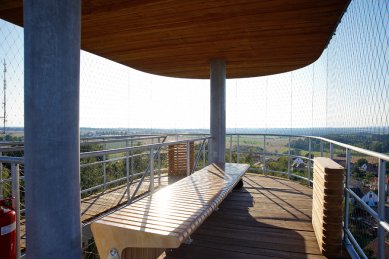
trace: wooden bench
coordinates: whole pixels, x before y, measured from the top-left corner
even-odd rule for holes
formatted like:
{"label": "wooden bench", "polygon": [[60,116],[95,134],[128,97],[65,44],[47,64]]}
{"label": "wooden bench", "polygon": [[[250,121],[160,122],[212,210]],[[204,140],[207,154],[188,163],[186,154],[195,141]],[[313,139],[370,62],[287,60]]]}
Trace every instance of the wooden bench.
{"label": "wooden bench", "polygon": [[167,248],[178,248],[182,242],[186,241],[197,228],[219,205],[241,179],[248,169],[250,165],[227,163],[224,171],[213,164],[159,191],[98,220],[91,225],[92,232],[101,258],[156,258]]}

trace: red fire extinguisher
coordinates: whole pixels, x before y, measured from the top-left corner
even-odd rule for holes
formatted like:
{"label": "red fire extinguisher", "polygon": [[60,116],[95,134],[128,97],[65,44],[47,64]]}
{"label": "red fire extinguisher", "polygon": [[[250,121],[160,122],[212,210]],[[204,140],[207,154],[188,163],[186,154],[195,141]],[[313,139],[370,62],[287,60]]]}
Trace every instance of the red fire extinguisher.
{"label": "red fire extinguisher", "polygon": [[0,201],[0,259],[16,259],[16,215],[15,211],[12,207],[12,202],[13,198],[8,198]]}

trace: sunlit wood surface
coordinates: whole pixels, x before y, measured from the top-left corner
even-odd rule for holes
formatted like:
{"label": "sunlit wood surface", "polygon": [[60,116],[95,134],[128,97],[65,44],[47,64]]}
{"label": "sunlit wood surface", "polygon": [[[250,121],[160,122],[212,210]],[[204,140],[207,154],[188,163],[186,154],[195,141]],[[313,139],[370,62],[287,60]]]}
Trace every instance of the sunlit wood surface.
{"label": "sunlit wood surface", "polygon": [[[244,188],[239,191],[234,191],[227,196],[223,203],[219,206],[219,210],[214,212],[192,235],[193,241],[191,245],[182,244],[180,248],[166,251],[161,257],[166,259],[185,258],[219,258],[218,256],[225,258],[267,258],[271,257],[282,258],[322,258],[311,223],[312,189],[297,183],[283,179],[247,173],[244,177]],[[123,200],[119,199],[104,198],[107,196],[118,196],[125,195],[125,187],[114,189],[99,197],[115,202],[110,205],[118,204]],[[99,211],[96,207],[92,207],[84,212]],[[169,179],[162,176],[162,183],[167,184]],[[100,203],[98,198],[95,203]]]}
{"label": "sunlit wood surface", "polygon": [[[126,184],[125,184],[111,188],[108,186],[106,191],[100,192],[86,197],[81,200],[81,217],[82,223],[87,223],[99,216],[121,206],[126,205],[128,198],[128,194]],[[167,174],[162,174],[160,183],[158,175],[155,174],[154,183],[156,190],[159,188],[159,182],[162,188],[163,187],[173,183],[183,178],[182,177],[176,176],[167,176]],[[150,182],[149,177],[146,177],[144,183],[142,183],[136,195],[136,196],[140,196],[147,193],[149,189],[149,184]],[[21,220],[21,247],[23,251],[25,248],[25,237],[26,239],[25,230],[25,220]],[[130,188],[130,195],[132,196],[135,191],[137,185],[139,181],[135,181]]]}
{"label": "sunlit wood surface", "polygon": [[312,189],[295,182],[283,179],[247,173],[244,177],[244,188],[239,191],[233,191],[221,204],[218,211],[216,211],[196,230],[192,236],[193,241],[191,245],[182,244],[180,248],[166,251],[160,258],[172,259],[179,258],[199,258],[203,259],[224,258],[243,258],[247,259],[270,258],[322,258],[313,229],[311,221],[312,199]]}
{"label": "sunlit wood surface", "polygon": [[155,193],[118,210],[92,223],[91,227],[95,241],[99,254],[103,256],[109,253],[110,249],[114,247],[120,254],[127,248],[175,248],[180,246],[189,236],[217,207],[230,192],[242,176],[248,170],[249,165],[243,164],[235,164],[227,163],[224,171],[213,164],[208,166],[181,180]]}

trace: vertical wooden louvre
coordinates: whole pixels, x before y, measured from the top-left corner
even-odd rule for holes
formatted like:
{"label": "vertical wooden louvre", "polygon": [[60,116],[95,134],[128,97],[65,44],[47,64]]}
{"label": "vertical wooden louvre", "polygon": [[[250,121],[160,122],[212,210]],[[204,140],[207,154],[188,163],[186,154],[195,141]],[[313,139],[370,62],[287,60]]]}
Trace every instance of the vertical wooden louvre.
{"label": "vertical wooden louvre", "polygon": [[342,213],[343,191],[343,170],[344,168],[329,158],[319,157],[314,159],[314,173],[312,215],[312,222],[315,234],[322,254],[329,258],[339,257],[341,255],[342,235]]}
{"label": "vertical wooden louvre", "polygon": [[[187,174],[187,145],[188,144],[184,143],[182,144],[170,145],[168,148],[168,175],[171,176],[182,176]],[[189,146],[190,152],[189,151],[190,155],[189,161],[190,165],[190,171],[192,172],[193,171],[194,163],[194,142],[190,142]]]}

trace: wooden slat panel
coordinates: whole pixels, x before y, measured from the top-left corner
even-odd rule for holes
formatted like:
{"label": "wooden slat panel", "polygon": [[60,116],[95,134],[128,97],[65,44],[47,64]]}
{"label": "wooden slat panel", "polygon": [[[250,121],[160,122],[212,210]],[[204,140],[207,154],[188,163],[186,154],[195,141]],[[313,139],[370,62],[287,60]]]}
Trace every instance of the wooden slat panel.
{"label": "wooden slat panel", "polygon": [[[159,191],[152,195],[125,207],[95,222],[91,226],[96,242],[100,254],[106,254],[114,245],[120,252],[126,247],[137,247],[141,244],[145,247],[161,248],[176,247],[178,240],[172,241],[170,236],[165,243],[164,239],[169,231],[177,234],[181,241],[189,236],[212,212],[221,202],[248,169],[249,165],[231,164],[226,164],[224,172],[214,165],[211,165]],[[111,235],[117,235],[118,227],[122,233],[127,228],[132,233],[132,239],[118,240],[107,234],[106,231],[112,225]],[[115,243],[111,242],[115,239]]]}
{"label": "wooden slat panel", "polygon": [[[105,0],[94,0],[92,1],[82,1],[82,49],[139,70],[160,75],[185,78],[209,78],[209,60],[219,58],[227,60],[227,78],[236,78],[260,76],[285,72],[306,66],[316,60],[321,54],[332,35],[339,20],[350,0],[329,0],[325,1],[297,0],[292,1],[278,0],[255,1],[249,0],[221,1],[195,0],[188,1],[172,0],[143,1]],[[16,24],[23,25],[23,0],[2,0],[0,7],[0,17]]]}
{"label": "wooden slat panel", "polygon": [[342,213],[343,191],[343,168],[332,160],[328,158],[319,157],[314,159],[314,184],[313,193],[312,216],[312,222],[320,249],[323,254],[328,257],[339,257],[342,243]]}
{"label": "wooden slat panel", "polygon": [[[194,241],[190,246],[183,245],[179,248],[166,252],[165,259],[179,259],[208,258],[219,258],[223,255],[228,258],[324,258],[321,254],[310,219],[312,200],[312,189],[302,185],[284,179],[253,174],[246,174],[244,178],[244,188],[239,191],[235,191],[228,196],[219,207],[218,211],[213,213],[192,235]],[[288,199],[286,194],[297,192],[296,188],[300,193],[300,199],[296,193],[294,199]],[[281,220],[280,213],[287,213]],[[214,255],[216,250],[221,252],[218,256]],[[267,190],[266,195],[260,193],[264,190]],[[276,199],[276,195],[286,196]],[[288,216],[290,212],[297,217]],[[278,189],[274,193],[274,188]]]}

